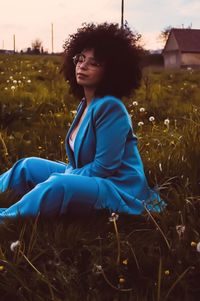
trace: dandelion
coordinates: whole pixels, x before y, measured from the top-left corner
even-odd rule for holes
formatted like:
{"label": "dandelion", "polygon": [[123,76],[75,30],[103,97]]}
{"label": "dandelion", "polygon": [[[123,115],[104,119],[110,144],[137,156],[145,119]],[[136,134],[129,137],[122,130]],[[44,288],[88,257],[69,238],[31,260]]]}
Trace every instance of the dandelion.
{"label": "dandelion", "polygon": [[110,218],[109,216],[109,221],[112,222],[116,221],[117,219],[118,221],[119,215],[115,213],[113,213],[112,213]]}
{"label": "dandelion", "polygon": [[196,247],[197,245],[197,243],[193,241],[192,240],[191,245],[192,247]]}
{"label": "dandelion", "polygon": [[4,266],[0,265],[0,272],[3,271],[4,271]]}
{"label": "dandelion", "polygon": [[140,121],[139,123],[138,121],[138,126],[141,127],[144,125],[144,122]]}
{"label": "dandelion", "polygon": [[185,231],[185,225],[184,225],[180,224],[182,225],[177,225],[176,228],[177,233],[180,239],[182,237]]}
{"label": "dandelion", "polygon": [[94,264],[93,272],[96,274],[101,274],[103,269],[102,270],[102,266],[100,265],[98,265]]}
{"label": "dandelion", "polygon": [[154,116],[150,116],[149,119],[150,122],[154,122],[155,121],[155,117]]}
{"label": "dandelion", "polygon": [[164,120],[164,125],[169,126],[170,120],[168,118]]}
{"label": "dandelion", "polygon": [[141,112],[145,112],[145,108],[143,107],[142,107],[138,110]]}
{"label": "dandelion", "polygon": [[199,251],[200,253],[200,242],[199,242],[196,247],[198,253]]}
{"label": "dandelion", "polygon": [[21,244],[19,240],[16,241],[11,243],[10,248],[12,252],[13,252],[20,247]]}
{"label": "dandelion", "polygon": [[138,106],[138,102],[137,101],[133,101],[132,105],[134,106]]}

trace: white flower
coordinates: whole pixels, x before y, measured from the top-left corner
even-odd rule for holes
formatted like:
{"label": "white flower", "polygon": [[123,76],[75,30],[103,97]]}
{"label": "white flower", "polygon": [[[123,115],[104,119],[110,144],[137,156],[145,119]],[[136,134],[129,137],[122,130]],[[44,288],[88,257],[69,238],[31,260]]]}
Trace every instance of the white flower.
{"label": "white flower", "polygon": [[11,86],[11,90],[13,91],[17,88],[15,86]]}
{"label": "white flower", "polygon": [[21,80],[18,80],[19,85],[21,82]]}
{"label": "white flower", "polygon": [[43,70],[38,70],[39,73],[43,72],[41,71]]}
{"label": "white flower", "polygon": [[145,112],[145,108],[143,107],[142,107],[138,110],[141,112]]}
{"label": "white flower", "polygon": [[11,81],[13,78],[13,76],[10,76]]}
{"label": "white flower", "polygon": [[164,125],[168,126],[170,122],[170,120],[168,118],[164,120]]}
{"label": "white flower", "polygon": [[31,83],[31,80],[29,79],[28,78],[27,83]]}
{"label": "white flower", "polygon": [[150,116],[149,119],[150,122],[156,121],[155,120],[154,116]]}
{"label": "white flower", "polygon": [[200,242],[198,243],[197,244],[196,248],[198,253],[199,251],[200,253]]}
{"label": "white flower", "polygon": [[9,83],[11,81],[8,80],[5,82]]}
{"label": "white flower", "polygon": [[20,241],[18,240],[16,241],[11,243],[10,248],[12,252],[14,252],[16,248],[20,247]]}
{"label": "white flower", "polygon": [[8,90],[8,88],[6,87],[3,89]]}
{"label": "white flower", "polygon": [[184,225],[180,224],[182,225],[177,225],[176,228],[177,233],[180,239],[181,236],[182,238],[183,233],[184,235],[185,229],[185,225]]}
{"label": "white flower", "polygon": [[112,213],[110,218],[109,219],[110,222],[112,222],[116,221],[119,217],[119,215],[115,213]]}
{"label": "white flower", "polygon": [[24,77],[23,75],[23,79],[26,79],[25,75]]}
{"label": "white flower", "polygon": [[138,106],[138,102],[137,101],[133,101],[132,105],[134,106]]}
{"label": "white flower", "polygon": [[140,121],[139,123],[138,121],[138,126],[141,127],[144,125],[144,122]]}
{"label": "white flower", "polygon": [[17,84],[17,80],[13,80],[13,84]]}

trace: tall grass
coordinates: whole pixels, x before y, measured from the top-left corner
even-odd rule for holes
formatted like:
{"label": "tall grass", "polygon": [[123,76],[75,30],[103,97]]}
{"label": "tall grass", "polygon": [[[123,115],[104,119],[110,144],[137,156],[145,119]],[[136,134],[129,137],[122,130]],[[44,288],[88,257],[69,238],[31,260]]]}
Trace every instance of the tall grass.
{"label": "tall grass", "polygon": [[[124,100],[131,116],[134,130],[138,137],[140,151],[150,185],[156,186],[167,205],[166,210],[160,214],[152,214],[146,209],[142,216],[129,216],[123,215],[110,217],[107,211],[94,212],[90,217],[73,217],[68,215],[60,220],[21,220],[10,222],[0,226],[0,300],[92,300],[119,300],[148,301],[175,300],[180,301],[199,300],[200,296],[200,255],[199,251],[200,233],[199,219],[200,215],[200,169],[199,165],[200,143],[200,72],[191,70],[171,71],[160,71],[144,70],[142,86],[132,98]],[[63,140],[73,118],[73,113],[78,103],[69,93],[69,88],[59,73],[60,57],[42,56],[9,56],[1,55],[0,60],[0,155],[1,161],[0,172],[7,170],[20,157],[37,156],[56,160],[67,161]],[[7,207],[19,198],[11,191],[0,194],[1,207]],[[17,241],[14,248],[12,243]]]}

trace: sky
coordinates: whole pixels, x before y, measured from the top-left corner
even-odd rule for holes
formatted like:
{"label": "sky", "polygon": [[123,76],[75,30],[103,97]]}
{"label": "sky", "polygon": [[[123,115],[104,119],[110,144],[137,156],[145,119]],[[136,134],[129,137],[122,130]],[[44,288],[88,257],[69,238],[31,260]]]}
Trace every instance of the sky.
{"label": "sky", "polygon": [[[52,51],[51,36],[51,29],[53,23],[54,43],[54,52],[62,52],[64,41],[85,23],[93,22],[98,24],[107,21],[121,24],[121,4],[122,0],[0,0],[0,49],[13,49],[13,35],[15,35],[16,50],[18,51],[31,47],[31,43],[37,38],[41,40],[43,44],[44,50]],[[169,26],[181,28],[186,28],[190,26],[195,29],[200,29],[200,0],[124,0],[124,20],[126,20],[130,28],[142,35],[142,44],[145,49],[154,50],[163,48],[163,43],[158,39],[159,35],[163,29]]]}

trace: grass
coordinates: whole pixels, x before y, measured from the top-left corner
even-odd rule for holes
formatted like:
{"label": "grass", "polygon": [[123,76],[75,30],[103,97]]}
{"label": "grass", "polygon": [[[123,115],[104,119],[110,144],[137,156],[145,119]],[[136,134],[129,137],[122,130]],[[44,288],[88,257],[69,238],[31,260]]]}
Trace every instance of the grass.
{"label": "grass", "polygon": [[[61,220],[43,221],[39,219],[8,222],[0,228],[0,300],[70,300],[155,301],[168,300],[195,301],[200,298],[199,282],[200,278],[200,254],[197,247],[200,240],[200,228],[199,224],[200,212],[200,169],[199,165],[200,141],[200,72],[192,70],[168,71],[155,71],[146,69],[143,73],[142,86],[132,98],[124,100],[131,116],[134,130],[138,137],[140,151],[149,183],[159,189],[161,196],[167,203],[167,209],[161,214],[153,214],[146,210],[142,216],[110,216],[108,212],[96,212],[89,217],[75,217],[67,216]],[[64,142],[65,136],[72,121],[77,102],[69,93],[69,88],[59,73],[60,57],[50,56],[0,55],[0,173],[6,170],[21,157],[36,156],[57,160],[66,161]],[[0,194],[1,207],[8,206],[19,198],[11,191]],[[19,242],[12,252],[11,247],[12,242]]]}

